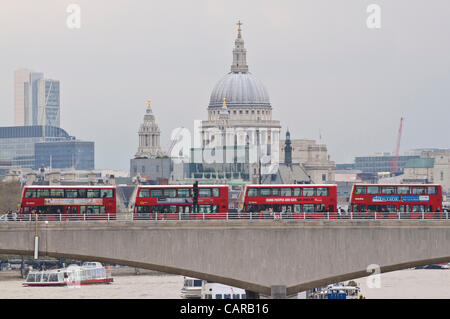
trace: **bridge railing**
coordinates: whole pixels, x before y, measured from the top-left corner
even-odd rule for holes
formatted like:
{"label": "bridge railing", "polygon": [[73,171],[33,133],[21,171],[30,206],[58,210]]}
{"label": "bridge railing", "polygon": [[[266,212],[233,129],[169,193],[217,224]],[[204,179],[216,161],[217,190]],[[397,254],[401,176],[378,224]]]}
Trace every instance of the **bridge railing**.
{"label": "bridge railing", "polygon": [[[103,221],[107,222],[122,221],[151,221],[155,222],[162,221],[193,221],[191,222],[206,220],[252,220],[256,221],[261,220],[290,220],[294,221],[307,220],[398,220],[449,220],[449,213],[445,211],[443,212],[348,212],[344,213],[330,212],[241,212],[215,213],[166,213],[126,214],[37,214],[38,221],[59,222],[82,221]],[[6,214],[0,217],[0,222],[31,222],[36,221],[36,216],[32,214],[16,215],[18,214]]]}

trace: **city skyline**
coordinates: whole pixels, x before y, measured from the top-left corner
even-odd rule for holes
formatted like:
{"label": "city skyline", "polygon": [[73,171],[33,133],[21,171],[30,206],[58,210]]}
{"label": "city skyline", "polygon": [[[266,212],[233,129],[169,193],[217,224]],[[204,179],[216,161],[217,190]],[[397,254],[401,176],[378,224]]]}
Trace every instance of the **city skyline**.
{"label": "city skyline", "polygon": [[[192,130],[194,120],[205,119],[210,95],[215,84],[228,70],[232,61],[232,51],[238,20],[243,22],[242,31],[248,52],[247,59],[250,71],[264,83],[270,97],[274,117],[282,123],[282,137],[288,126],[293,138],[316,140],[327,145],[331,159],[337,163],[352,162],[354,157],[380,152],[394,152],[400,117],[406,117],[402,138],[401,151],[416,148],[449,148],[445,123],[450,113],[448,109],[450,76],[450,45],[444,41],[450,33],[450,24],[445,15],[450,5],[442,1],[434,1],[439,5],[431,7],[417,1],[377,2],[382,7],[382,29],[370,30],[366,25],[368,3],[350,2],[344,5],[328,2],[321,4],[287,2],[283,9],[264,1],[258,9],[244,3],[236,10],[233,2],[196,2],[190,6],[181,2],[174,4],[131,4],[125,8],[113,3],[79,1],[82,25],[80,29],[71,30],[66,27],[66,2],[59,4],[45,2],[37,9],[19,1],[7,5],[0,15],[0,39],[9,44],[4,50],[1,66],[0,83],[4,89],[0,91],[0,126],[14,126],[14,71],[23,68],[38,70],[61,82],[61,127],[82,139],[96,141],[96,168],[115,168],[127,171],[129,163],[138,146],[138,131],[148,98],[152,100],[152,108],[161,131],[161,147],[167,151],[171,131],[182,125]],[[44,10],[50,18],[37,27],[34,17]],[[17,11],[24,13],[19,19]],[[41,41],[35,40],[38,33]]]}

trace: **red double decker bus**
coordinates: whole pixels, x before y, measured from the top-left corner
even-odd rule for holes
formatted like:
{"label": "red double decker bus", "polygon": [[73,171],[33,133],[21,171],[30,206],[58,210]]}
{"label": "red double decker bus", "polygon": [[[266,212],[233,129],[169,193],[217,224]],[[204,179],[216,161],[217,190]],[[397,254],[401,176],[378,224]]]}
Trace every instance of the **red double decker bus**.
{"label": "red double decker bus", "polygon": [[193,213],[193,185],[140,185],[137,189],[134,211],[134,220],[149,219],[164,219],[168,220],[191,219],[226,219],[228,212],[228,185],[198,185],[198,211]]}
{"label": "red double decker bus", "polygon": [[38,213],[40,219],[53,220],[68,220],[72,219],[76,220],[111,219],[115,219],[116,215],[116,187],[112,186],[25,186],[23,190],[20,212],[20,215],[23,220],[31,219],[33,213]]}
{"label": "red double decker bus", "polygon": [[276,216],[298,219],[309,219],[336,218],[337,194],[337,185],[320,184],[309,184],[301,185],[297,184],[285,185],[261,185],[247,185],[244,194],[243,212],[248,216],[259,218],[267,218],[272,212]]}
{"label": "red double decker bus", "polygon": [[428,218],[442,218],[442,189],[441,185],[433,184],[397,184],[399,185],[387,184],[383,185],[377,184],[354,184],[350,199],[350,208],[353,213],[362,213],[368,216],[372,216],[375,218]]}

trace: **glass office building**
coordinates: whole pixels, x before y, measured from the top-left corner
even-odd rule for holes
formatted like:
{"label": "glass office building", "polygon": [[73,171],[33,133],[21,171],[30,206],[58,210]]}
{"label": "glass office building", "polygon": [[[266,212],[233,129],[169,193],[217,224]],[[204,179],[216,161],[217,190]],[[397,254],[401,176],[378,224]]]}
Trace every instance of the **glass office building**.
{"label": "glass office building", "polygon": [[77,170],[94,170],[94,142],[71,140],[69,141],[59,141],[36,143],[35,146],[35,164],[34,169],[38,169],[43,166],[55,169],[71,168]]}
{"label": "glass office building", "polygon": [[37,116],[37,122],[32,124],[38,125],[42,125],[60,127],[60,90],[59,81],[52,80],[46,79],[42,79],[37,82],[38,93]]}
{"label": "glass office building", "polygon": [[[16,123],[24,123],[21,125],[39,125],[60,127],[60,82],[57,80],[45,79],[43,73],[39,72],[35,72],[28,70],[18,70],[15,74],[15,83],[16,89],[15,101]],[[22,93],[20,90],[23,88]]]}
{"label": "glass office building", "polygon": [[[56,142],[61,142],[72,143],[72,145],[83,142],[75,140],[75,137],[71,136],[64,130],[58,127],[48,126],[15,126],[13,127],[0,127],[0,160],[10,160],[12,166],[18,166],[25,168],[36,169],[37,166],[40,167],[42,163],[42,157],[39,158],[41,163],[36,163],[36,144],[50,145],[49,148],[55,150]],[[94,147],[93,142],[84,142],[89,144],[91,149],[88,156],[90,164],[93,170],[93,159]],[[81,157],[73,156],[75,163],[84,163],[83,155],[87,153],[83,151],[75,154]],[[40,151],[46,147],[40,146],[39,157],[43,151]],[[73,162],[72,164],[65,167],[69,168],[73,167]]]}
{"label": "glass office building", "polygon": [[[393,164],[395,160],[395,156],[389,155],[384,155],[382,156],[375,156],[355,157],[354,169],[359,170],[364,173],[373,173],[371,174],[382,172],[391,172],[393,168]],[[419,156],[399,156],[398,161],[398,172],[402,174],[407,161],[411,159],[419,158]]]}

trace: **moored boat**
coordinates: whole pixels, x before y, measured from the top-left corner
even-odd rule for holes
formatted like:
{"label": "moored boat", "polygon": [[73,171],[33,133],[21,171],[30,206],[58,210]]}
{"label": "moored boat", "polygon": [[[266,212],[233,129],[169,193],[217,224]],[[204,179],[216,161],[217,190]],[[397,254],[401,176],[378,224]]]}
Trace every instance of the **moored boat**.
{"label": "moored boat", "polygon": [[194,278],[188,277],[184,277],[184,283],[180,295],[182,299],[200,299],[201,297],[202,285],[202,281],[203,280]]}
{"label": "moored boat", "polygon": [[310,294],[308,298],[311,299],[362,299],[366,298],[362,295],[360,287],[359,287],[353,282],[355,284],[350,284],[350,283],[346,285],[342,283],[340,283],[329,285],[325,288],[319,289]]}
{"label": "moored boat", "polygon": [[25,282],[22,284],[25,286],[74,286],[81,285],[104,284],[108,284],[113,282],[113,278],[108,274],[104,266],[98,262],[85,262],[82,266],[76,265],[70,265],[65,268],[42,271],[29,272]]}

